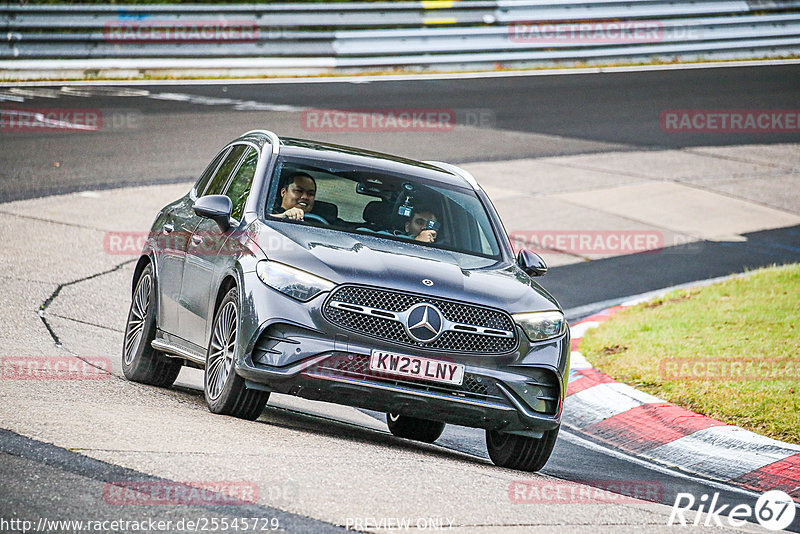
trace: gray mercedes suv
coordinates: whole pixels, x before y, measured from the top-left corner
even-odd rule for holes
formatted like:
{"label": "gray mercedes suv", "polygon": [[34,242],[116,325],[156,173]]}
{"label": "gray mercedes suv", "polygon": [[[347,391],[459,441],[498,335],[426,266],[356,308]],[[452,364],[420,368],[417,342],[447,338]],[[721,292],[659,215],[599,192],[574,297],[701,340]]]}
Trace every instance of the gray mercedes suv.
{"label": "gray mercedes suv", "polygon": [[272,391],[387,413],[388,430],[400,437],[433,443],[448,423],[485,429],[488,454],[496,465],[531,471],[539,470],[550,456],[560,425],[569,365],[570,335],[559,303],[532,278],[546,273],[546,265],[536,254],[523,250],[516,256],[491,201],[470,174],[450,164],[417,161],[350,147],[283,137],[259,129],[242,135],[219,152],[187,194],[159,212],[135,270],[123,351],[123,369],[127,379],[165,387],[172,385],[182,365],[204,369],[204,394],[210,411],[248,419],[259,417]]}

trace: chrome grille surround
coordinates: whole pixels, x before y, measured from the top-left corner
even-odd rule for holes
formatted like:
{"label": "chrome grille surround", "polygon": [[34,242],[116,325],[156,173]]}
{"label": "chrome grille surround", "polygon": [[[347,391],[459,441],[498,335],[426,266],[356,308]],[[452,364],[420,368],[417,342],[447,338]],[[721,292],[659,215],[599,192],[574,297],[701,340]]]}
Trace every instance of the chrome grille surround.
{"label": "chrome grille surround", "polygon": [[[477,354],[503,354],[511,352],[517,348],[518,342],[515,326],[510,316],[503,311],[449,300],[370,287],[346,285],[335,289],[328,297],[323,306],[323,315],[333,324],[365,335],[409,346],[433,350]],[[433,305],[442,313],[442,333],[429,343],[416,342],[408,334],[407,327],[408,311],[421,302]]]}

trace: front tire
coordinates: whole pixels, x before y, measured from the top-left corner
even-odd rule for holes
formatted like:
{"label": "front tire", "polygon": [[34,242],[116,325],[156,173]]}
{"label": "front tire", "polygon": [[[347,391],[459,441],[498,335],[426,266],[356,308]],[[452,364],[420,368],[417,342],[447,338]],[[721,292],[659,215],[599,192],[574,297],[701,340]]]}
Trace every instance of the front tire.
{"label": "front tire", "polygon": [[494,430],[486,430],[486,442],[489,455],[493,463],[498,466],[513,469],[533,472],[542,469],[551,455],[558,433],[558,429],[544,432],[543,438],[535,438],[505,433]]}
{"label": "front tire", "polygon": [[387,424],[391,433],[396,436],[404,438],[428,443],[432,443],[440,437],[445,427],[445,423],[407,416],[387,413]]}
{"label": "front tire", "polygon": [[269,392],[247,389],[243,378],[235,373],[234,364],[238,350],[239,305],[237,288],[233,288],[227,294],[221,303],[215,317],[205,365],[204,378],[204,394],[209,410],[214,413],[228,415],[249,420],[255,420],[260,416],[269,397]]}
{"label": "front tire", "polygon": [[156,284],[152,266],[148,264],[141,273],[134,291],[125,329],[122,358],[122,367],[124,375],[129,380],[161,387],[168,387],[173,384],[182,366],[180,359],[169,358],[152,348],[151,344],[155,337],[156,329]]}

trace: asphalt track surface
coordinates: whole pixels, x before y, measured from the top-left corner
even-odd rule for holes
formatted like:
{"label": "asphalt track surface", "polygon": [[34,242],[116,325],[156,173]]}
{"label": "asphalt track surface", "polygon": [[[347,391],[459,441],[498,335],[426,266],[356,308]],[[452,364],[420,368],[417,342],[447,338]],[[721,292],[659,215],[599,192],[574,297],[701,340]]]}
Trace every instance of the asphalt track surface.
{"label": "asphalt track surface", "polygon": [[[219,148],[246,130],[265,127],[284,135],[311,138],[426,159],[456,162],[485,161],[589,153],[723,145],[797,142],[797,133],[674,134],[663,131],[659,118],[664,110],[795,109],[800,89],[800,65],[790,65],[545,76],[329,83],[296,83],[132,86],[92,87],[0,87],[0,109],[95,110],[103,114],[102,128],[99,132],[79,133],[0,130],[0,202],[87,189],[194,180]],[[676,249],[674,254],[638,254],[554,268],[542,282],[569,309],[686,282],[725,275],[767,265],[800,261],[800,227],[750,234],[746,242],[702,242],[689,249]],[[457,119],[455,129],[429,132],[324,132],[311,128],[302,111],[308,109],[452,111]]]}
{"label": "asphalt track surface", "polygon": [[[414,158],[456,162],[503,160],[608,151],[787,142],[797,141],[797,133],[666,133],[661,126],[661,112],[679,109],[795,109],[800,88],[800,64],[771,66],[498,78],[386,81],[355,83],[293,83],[289,84],[130,86],[128,95],[147,91],[149,96],[106,96],[120,93],[111,88],[73,88],[67,96],[56,86],[35,90],[29,87],[0,87],[0,109],[28,108],[76,111],[99,110],[103,115],[102,130],[92,133],[47,133],[0,130],[0,202],[96,187],[193,180],[220,146],[249,129],[267,128],[285,135],[312,138],[389,152]],[[303,122],[302,108],[377,110],[435,110],[455,113],[457,126],[454,130],[419,133],[331,132],[316,131]]]}
{"label": "asphalt track surface", "polygon": [[[161,521],[199,520],[210,517],[227,518],[256,517],[276,519],[280,532],[339,532],[347,529],[271,507],[248,503],[234,502],[229,504],[168,506],[150,505],[116,507],[103,498],[105,486],[130,480],[137,483],[163,483],[167,480],[96,460],[4,430],[0,430],[0,473],[4,480],[14,482],[0,486],[3,517],[44,518],[63,520],[76,519],[98,521],[122,520],[139,521],[146,517]],[[643,462],[638,463],[562,430],[551,459],[541,473],[555,478],[603,488],[616,480],[628,485],[639,483],[658,488],[661,503],[672,506],[679,491],[697,496],[718,494],[717,507],[727,506],[728,511],[734,506],[744,504],[754,508],[758,496],[700,479],[671,473],[665,468],[655,469]],[[481,459],[488,459],[480,430],[451,426],[436,443],[442,447]],[[378,433],[365,429],[361,432],[336,421],[316,418],[297,412],[289,416],[302,422],[311,431],[374,441],[386,440]],[[800,518],[796,518],[788,530],[800,532]],[[375,417],[383,420],[384,415],[372,412]],[[187,392],[200,397],[202,392]],[[623,529],[627,526],[622,521],[618,526]],[[701,516],[701,525],[708,517]]]}
{"label": "asphalt track surface", "polygon": [[[0,107],[95,109],[137,118],[135,126],[108,127],[99,133],[0,132],[0,202],[76,190],[148,183],[167,183],[193,179],[220,146],[243,131],[254,128],[269,128],[284,134],[332,140],[416,157],[459,162],[657,148],[799,141],[795,134],[669,135],[659,127],[660,112],[671,109],[792,109],[800,90],[800,65],[787,66],[563,76],[398,82],[136,87],[157,94],[193,95],[273,105],[273,110],[237,111],[232,103],[213,104],[135,96],[28,96],[23,101],[0,101]],[[800,227],[754,233],[741,243],[699,243],[690,254],[638,254],[553,268],[543,281],[567,309],[682,283],[741,271],[755,266],[800,261]],[[3,431],[0,435],[0,476],[18,483],[0,485],[0,501],[32,514],[54,517],[86,516],[88,510],[102,518],[105,509],[84,486],[122,478],[120,468]],[[755,497],[643,465],[564,432],[544,473],[567,480],[586,481],[601,463],[605,479],[657,481],[665,488],[661,502],[671,505],[677,492],[686,491],[698,495],[719,490],[721,504],[755,503]],[[300,108],[350,109],[455,109],[458,116],[489,118],[482,126],[433,137],[431,143],[420,143],[418,137],[396,134],[307,132],[303,127]],[[486,459],[482,436],[471,429],[450,426],[438,444]],[[286,531],[323,531],[336,528],[305,518],[253,505],[259,515],[281,514]],[[323,431],[337,428],[338,422],[309,419],[308,424]],[[234,510],[220,509],[218,515],[242,516],[241,507]],[[791,527],[800,532],[800,518]]]}
{"label": "asphalt track surface", "polygon": [[[156,521],[171,521],[176,526],[182,521],[200,521],[209,517],[233,519],[257,517],[264,519],[258,525],[268,531],[277,531],[271,525],[279,525],[281,532],[341,532],[345,529],[324,522],[248,502],[234,501],[228,504],[171,506],[147,505],[140,507],[111,506],[100,497],[109,483],[129,482],[160,484],[166,480],[89,458],[85,456],[0,429],[0,475],[7,482],[0,491],[0,500],[4,509],[2,514],[7,520],[11,517],[24,518],[46,517],[56,520],[84,519],[94,521],[142,521],[143,517],[152,517]],[[44,531],[66,531],[70,530],[52,527]],[[10,530],[0,527],[2,533]]]}

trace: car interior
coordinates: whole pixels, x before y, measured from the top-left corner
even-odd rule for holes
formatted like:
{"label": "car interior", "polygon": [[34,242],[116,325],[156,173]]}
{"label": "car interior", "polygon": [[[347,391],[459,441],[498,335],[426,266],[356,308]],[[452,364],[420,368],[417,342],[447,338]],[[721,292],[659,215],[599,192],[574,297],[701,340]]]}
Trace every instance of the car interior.
{"label": "car interior", "polygon": [[272,208],[269,213],[280,212],[281,197],[280,192],[290,181],[295,174],[302,172],[313,177],[317,185],[315,201],[311,214],[322,217],[326,223],[308,217],[304,224],[357,233],[376,234],[399,240],[409,240],[404,228],[415,206],[422,204],[433,209],[438,216],[436,241],[429,245],[448,249],[494,256],[498,253],[496,247],[489,245],[485,235],[491,228],[481,228],[475,217],[463,203],[449,196],[446,190],[399,176],[380,174],[374,171],[359,169],[328,169],[298,162],[285,163],[280,167],[278,186],[270,194]]}

